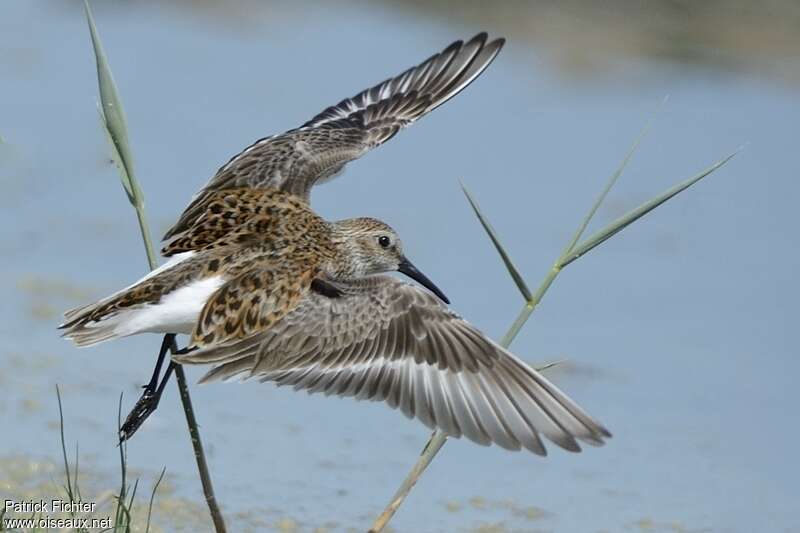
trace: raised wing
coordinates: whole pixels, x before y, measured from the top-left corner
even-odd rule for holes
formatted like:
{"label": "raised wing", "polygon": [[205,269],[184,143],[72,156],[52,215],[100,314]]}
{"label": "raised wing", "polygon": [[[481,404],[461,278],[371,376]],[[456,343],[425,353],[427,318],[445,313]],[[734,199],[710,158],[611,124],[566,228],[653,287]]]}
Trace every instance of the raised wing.
{"label": "raised wing", "polygon": [[351,117],[378,103],[389,100],[395,96],[415,92],[421,97],[431,97],[422,114],[427,113],[438,107],[460,92],[484,71],[497,55],[504,44],[504,39],[497,39],[487,44],[488,35],[484,32],[475,36],[465,44],[461,41],[456,41],[439,53],[400,74],[329,107],[303,125],[305,127],[314,127]]}
{"label": "raised wing", "polygon": [[413,68],[326,109],[299,128],[280,135],[261,139],[231,159],[195,197],[176,225],[166,233],[165,239],[171,239],[193,224],[204,211],[203,207],[216,190],[244,187],[281,189],[308,201],[311,189],[315,184],[330,178],[343,169],[344,165],[391,138],[400,130],[455,96],[485,70],[502,48],[505,40],[497,39],[487,43],[487,33],[480,33],[466,43],[458,41]]}
{"label": "raised wing", "polygon": [[202,379],[206,381],[236,377],[254,377],[299,389],[384,402],[432,428],[436,426],[452,437],[464,436],[482,445],[493,442],[512,451],[523,447],[542,456],[546,453],[540,434],[567,450],[581,451],[576,439],[598,446],[611,434],[541,375],[439,303],[432,295],[392,277],[380,276],[349,283],[334,283],[335,291],[327,295],[310,291],[299,305],[267,331],[245,342],[217,349],[200,350],[181,357],[180,362],[218,365]]}

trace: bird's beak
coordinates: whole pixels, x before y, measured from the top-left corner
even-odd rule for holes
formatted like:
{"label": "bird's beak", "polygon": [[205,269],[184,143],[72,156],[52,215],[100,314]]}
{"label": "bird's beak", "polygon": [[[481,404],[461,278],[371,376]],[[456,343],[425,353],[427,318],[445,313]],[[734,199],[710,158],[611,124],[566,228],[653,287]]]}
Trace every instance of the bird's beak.
{"label": "bird's beak", "polygon": [[421,284],[432,292],[440,299],[447,304],[451,303],[449,300],[444,294],[434,283],[421,272],[406,258],[402,257],[397,270],[402,273]]}

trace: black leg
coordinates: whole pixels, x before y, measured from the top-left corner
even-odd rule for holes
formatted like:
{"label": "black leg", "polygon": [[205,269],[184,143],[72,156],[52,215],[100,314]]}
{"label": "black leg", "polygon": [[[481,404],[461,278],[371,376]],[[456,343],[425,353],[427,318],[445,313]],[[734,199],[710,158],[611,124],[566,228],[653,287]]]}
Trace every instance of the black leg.
{"label": "black leg", "polygon": [[120,442],[129,440],[144,422],[157,408],[165,386],[174,370],[176,364],[171,361],[159,383],[159,377],[164,360],[168,351],[174,353],[178,350],[174,334],[168,334],[164,337],[156,364],[150,382],[144,386],[144,390],[141,396],[127,417],[119,432]]}
{"label": "black leg", "polygon": [[159,385],[156,391],[156,396],[159,400],[161,396],[166,385],[174,370],[177,365],[174,361],[170,361],[170,362],[160,384]]}
{"label": "black leg", "polygon": [[157,361],[154,370],[153,374],[149,383],[143,387],[146,391],[150,391],[151,393],[155,393],[159,380],[158,380],[166,354],[172,344],[175,340],[175,334],[168,334],[164,336]]}

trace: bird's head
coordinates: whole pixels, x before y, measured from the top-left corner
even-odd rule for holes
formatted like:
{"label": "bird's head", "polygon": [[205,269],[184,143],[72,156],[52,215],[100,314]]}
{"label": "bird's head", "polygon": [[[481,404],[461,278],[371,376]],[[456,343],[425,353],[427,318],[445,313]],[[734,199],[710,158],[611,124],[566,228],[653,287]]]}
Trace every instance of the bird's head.
{"label": "bird's head", "polygon": [[395,230],[382,221],[370,218],[354,218],[338,221],[332,224],[333,232],[333,241],[338,250],[338,259],[332,273],[333,277],[346,278],[360,278],[375,274],[398,271],[420,283],[446,303],[450,302],[441,291],[405,257],[401,240]]}

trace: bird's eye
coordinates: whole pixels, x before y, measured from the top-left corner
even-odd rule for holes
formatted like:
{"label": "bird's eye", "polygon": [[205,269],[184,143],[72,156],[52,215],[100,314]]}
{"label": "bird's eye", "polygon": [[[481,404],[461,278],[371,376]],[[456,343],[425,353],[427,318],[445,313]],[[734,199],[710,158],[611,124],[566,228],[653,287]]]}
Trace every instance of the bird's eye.
{"label": "bird's eye", "polygon": [[384,248],[388,248],[391,244],[391,240],[388,236],[384,235],[378,237],[378,242],[380,246]]}

